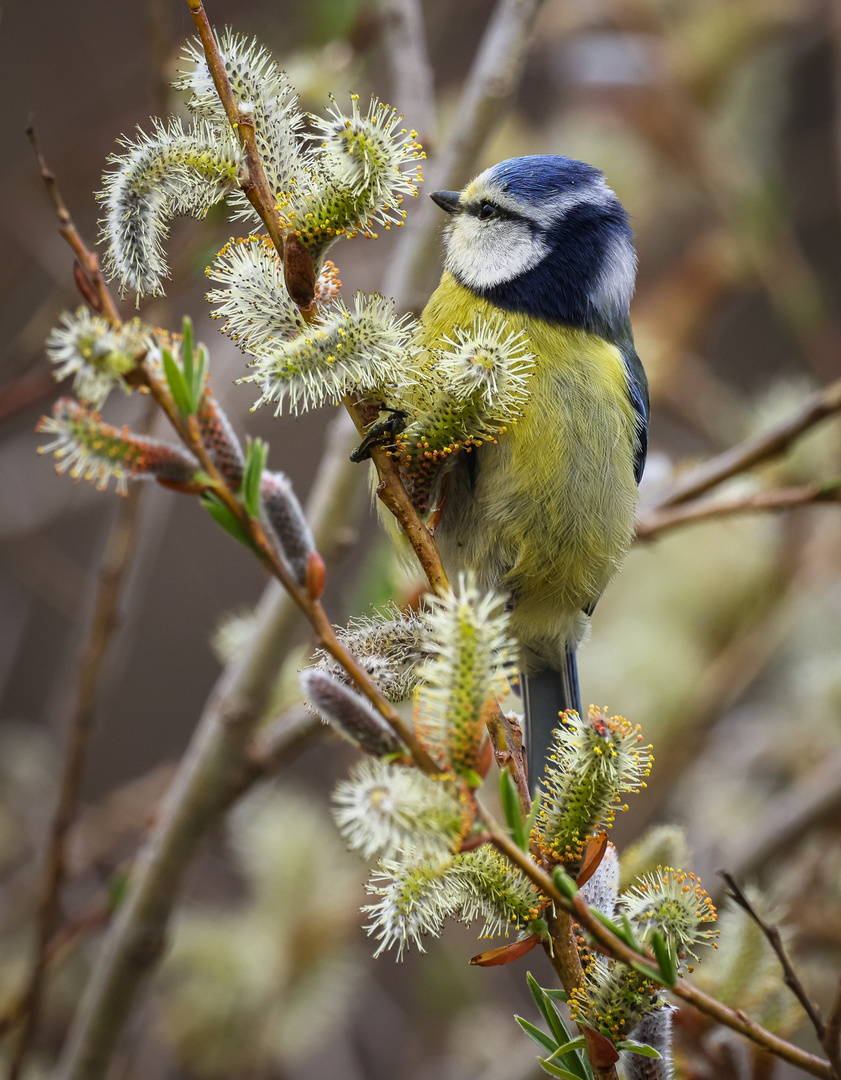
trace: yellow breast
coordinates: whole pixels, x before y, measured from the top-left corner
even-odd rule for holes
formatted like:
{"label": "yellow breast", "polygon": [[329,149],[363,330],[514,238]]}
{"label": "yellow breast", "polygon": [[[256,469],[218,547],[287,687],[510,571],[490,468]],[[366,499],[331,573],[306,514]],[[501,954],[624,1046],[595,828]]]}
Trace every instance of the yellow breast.
{"label": "yellow breast", "polygon": [[446,273],[422,315],[427,348],[458,325],[469,329],[477,312],[490,322],[526,332],[537,363],[524,416],[495,443],[479,448],[474,469],[461,453],[448,479],[445,505],[436,537],[449,570],[472,568],[484,587],[498,587],[514,596],[513,631],[521,642],[544,654],[581,635],[581,610],[595,603],[626,553],[632,538],[637,494],[634,475],[635,413],[628,394],[624,364],[618,349],[595,335],[504,311],[478,299]]}

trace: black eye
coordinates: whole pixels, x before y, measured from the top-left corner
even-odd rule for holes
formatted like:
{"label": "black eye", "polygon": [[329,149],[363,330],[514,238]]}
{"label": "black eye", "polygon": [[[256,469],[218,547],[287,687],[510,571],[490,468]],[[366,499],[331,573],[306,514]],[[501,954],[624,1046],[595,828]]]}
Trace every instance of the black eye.
{"label": "black eye", "polygon": [[477,214],[478,220],[486,220],[493,217],[497,214],[497,207],[493,204],[489,202],[484,202],[480,207]]}

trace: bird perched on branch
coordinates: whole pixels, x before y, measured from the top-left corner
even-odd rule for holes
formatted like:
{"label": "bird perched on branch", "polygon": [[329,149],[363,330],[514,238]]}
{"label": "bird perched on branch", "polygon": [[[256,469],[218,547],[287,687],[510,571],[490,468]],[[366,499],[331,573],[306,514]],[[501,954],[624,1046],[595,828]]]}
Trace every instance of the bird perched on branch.
{"label": "bird perched on branch", "polygon": [[438,191],[430,196],[449,216],[444,274],[422,315],[423,335],[429,348],[480,318],[492,326],[526,333],[535,364],[522,417],[497,440],[454,457],[446,472],[446,488],[435,536],[448,570],[473,569],[481,587],[499,589],[510,598],[513,633],[520,646],[530,784],[536,786],[560,711],[581,708],[575,655],[597,601],[626,554],[633,536],[638,484],[646,455],[649,404],[646,377],[634,348],[629,312],[637,268],[628,214],[597,168],[565,157],[540,155],[508,159],[483,172],[460,192]]}

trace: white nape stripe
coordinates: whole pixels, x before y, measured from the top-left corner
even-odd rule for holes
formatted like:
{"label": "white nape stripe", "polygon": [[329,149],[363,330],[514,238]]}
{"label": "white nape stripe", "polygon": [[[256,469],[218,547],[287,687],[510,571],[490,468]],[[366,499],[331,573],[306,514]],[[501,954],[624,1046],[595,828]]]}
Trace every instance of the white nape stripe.
{"label": "white nape stripe", "polygon": [[609,242],[602,267],[589,298],[593,308],[610,322],[626,318],[635,287],[637,260],[635,249],[629,237],[616,234]]}

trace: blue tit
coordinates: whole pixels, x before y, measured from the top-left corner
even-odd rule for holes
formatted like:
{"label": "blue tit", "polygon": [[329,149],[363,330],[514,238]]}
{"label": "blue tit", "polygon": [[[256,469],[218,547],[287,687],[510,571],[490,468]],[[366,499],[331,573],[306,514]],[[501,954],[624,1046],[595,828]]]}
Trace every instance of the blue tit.
{"label": "blue tit", "polygon": [[561,711],[581,708],[575,655],[596,603],[625,556],[633,539],[638,486],[646,456],[649,407],[646,377],[634,347],[629,315],[637,262],[627,213],[597,168],[562,156],[515,157],[487,169],[460,192],[438,191],[430,197],[451,217],[445,233],[446,261],[441,281],[422,313],[422,344],[433,349],[458,326],[469,331],[477,315],[493,326],[525,332],[536,361],[524,414],[503,435],[468,454],[455,454],[445,478],[436,536],[447,572],[472,569],[481,588],[501,590],[510,600],[512,633],[519,644],[528,770],[535,788]]}

